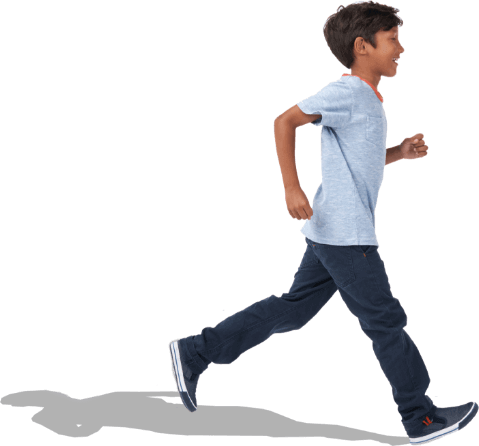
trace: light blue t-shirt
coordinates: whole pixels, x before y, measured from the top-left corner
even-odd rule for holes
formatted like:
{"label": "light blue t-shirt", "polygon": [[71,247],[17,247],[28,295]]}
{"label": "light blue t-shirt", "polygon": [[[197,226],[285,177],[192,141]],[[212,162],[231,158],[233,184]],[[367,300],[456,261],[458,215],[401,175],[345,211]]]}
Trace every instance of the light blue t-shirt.
{"label": "light blue t-shirt", "polygon": [[375,232],[375,210],[378,194],[382,181],[386,158],[386,144],[387,122],[382,103],[384,99],[370,82],[355,75],[343,74],[340,79],[327,85],[317,93],[298,103],[298,107],[306,114],[322,114],[312,125],[322,125],[321,143],[322,182],[315,194],[312,207],[313,213],[311,220],[307,220],[301,231],[307,238],[319,243],[335,245],[378,245]]}

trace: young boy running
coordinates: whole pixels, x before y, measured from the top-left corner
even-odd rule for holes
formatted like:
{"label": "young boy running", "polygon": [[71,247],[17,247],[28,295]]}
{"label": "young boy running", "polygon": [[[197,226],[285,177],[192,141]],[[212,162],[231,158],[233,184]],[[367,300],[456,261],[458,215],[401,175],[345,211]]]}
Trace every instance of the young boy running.
{"label": "young boy running", "polygon": [[[266,340],[273,334],[299,329],[312,319],[338,290],[347,307],[359,320],[362,330],[372,340],[374,352],[392,388],[392,392],[411,444],[420,444],[434,440],[463,428],[477,414],[478,404],[471,402],[457,407],[437,408],[425,393],[430,383],[428,372],[417,347],[404,329],[407,323],[407,317],[399,301],[392,295],[384,264],[380,257],[375,232],[375,208],[385,165],[403,159],[423,158],[428,153],[421,133],[407,138],[398,146],[386,149],[387,125],[382,96],[377,89],[381,76],[394,77],[397,70],[397,61],[404,50],[399,42],[398,29],[404,23],[396,14],[398,9],[372,2],[352,3],[329,17],[324,28],[324,35],[331,50],[341,63],[352,71],[286,111],[275,120],[275,136],[279,161],[283,178],[288,211],[293,218],[306,221],[301,231],[306,237],[306,250],[290,290],[279,298],[273,295],[252,305],[220,322],[217,326],[204,328],[200,334],[170,342],[173,371],[181,398],[187,409],[193,412],[197,408],[196,391],[199,375],[205,371],[210,363],[230,364],[246,351]],[[322,125],[321,150],[322,182],[315,195],[312,209],[299,184],[295,163],[295,129],[307,123]]]}

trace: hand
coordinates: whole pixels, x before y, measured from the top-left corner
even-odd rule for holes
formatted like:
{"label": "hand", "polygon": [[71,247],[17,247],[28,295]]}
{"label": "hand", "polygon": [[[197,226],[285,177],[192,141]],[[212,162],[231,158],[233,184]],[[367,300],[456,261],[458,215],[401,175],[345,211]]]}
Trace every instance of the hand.
{"label": "hand", "polygon": [[286,189],[286,201],[288,210],[291,216],[299,220],[306,219],[310,220],[312,215],[313,215],[313,211],[305,194],[301,188],[298,185],[297,187]]}
{"label": "hand", "polygon": [[424,145],[424,134],[416,134],[411,138],[407,138],[402,142],[400,146],[400,150],[404,159],[414,159],[423,157],[427,155],[428,146]]}

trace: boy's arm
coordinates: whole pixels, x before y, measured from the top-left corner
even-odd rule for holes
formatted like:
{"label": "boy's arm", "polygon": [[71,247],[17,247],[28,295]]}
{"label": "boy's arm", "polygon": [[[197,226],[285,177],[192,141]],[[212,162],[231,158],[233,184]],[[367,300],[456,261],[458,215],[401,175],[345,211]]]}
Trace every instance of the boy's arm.
{"label": "boy's arm", "polygon": [[275,119],[274,124],[274,128],[277,151],[279,161],[283,178],[287,208],[290,216],[299,220],[311,219],[313,211],[304,192],[300,186],[295,163],[295,129],[300,126],[318,119],[322,115],[310,115],[303,113],[297,105],[291,108]]}
{"label": "boy's arm", "polygon": [[403,156],[400,149],[399,145],[394,147],[386,149],[386,158],[385,165],[389,164],[396,161],[403,159]]}
{"label": "boy's arm", "polygon": [[322,115],[312,115],[306,114],[296,105],[295,105],[276,118],[274,122],[274,130],[276,143],[277,153],[282,174],[284,186],[286,190],[292,189],[300,187],[295,161],[295,132],[296,128],[305,124],[309,123],[318,119]]}

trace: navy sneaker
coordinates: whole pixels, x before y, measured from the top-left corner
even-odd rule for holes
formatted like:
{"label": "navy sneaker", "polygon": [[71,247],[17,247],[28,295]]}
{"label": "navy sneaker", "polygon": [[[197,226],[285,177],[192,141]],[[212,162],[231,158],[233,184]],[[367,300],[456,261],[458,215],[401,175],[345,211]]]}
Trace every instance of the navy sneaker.
{"label": "navy sneaker", "polygon": [[421,444],[436,440],[455,432],[465,427],[474,417],[478,411],[478,407],[477,403],[470,402],[460,406],[444,408],[436,408],[435,413],[425,418],[420,425],[410,430],[406,429],[411,445]]}
{"label": "navy sneaker", "polygon": [[183,403],[188,410],[192,412],[196,411],[197,407],[196,396],[196,389],[199,376],[198,374],[194,374],[186,365],[184,361],[184,356],[182,353],[179,340],[175,340],[169,344],[174,376],[176,381],[177,387]]}

